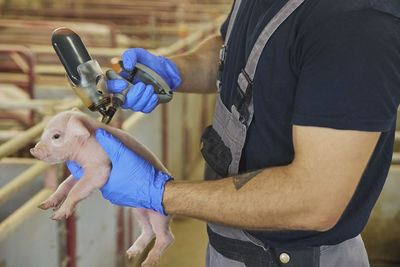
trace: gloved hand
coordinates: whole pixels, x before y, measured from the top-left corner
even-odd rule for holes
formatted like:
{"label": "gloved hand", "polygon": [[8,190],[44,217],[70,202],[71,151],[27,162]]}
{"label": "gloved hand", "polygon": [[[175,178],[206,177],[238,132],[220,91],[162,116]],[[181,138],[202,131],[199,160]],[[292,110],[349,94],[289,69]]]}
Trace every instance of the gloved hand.
{"label": "gloved hand", "polygon": [[[154,55],[142,48],[133,48],[125,51],[122,56],[124,68],[129,71],[133,69],[137,62],[141,63],[152,69],[161,76],[173,91],[180,85],[181,79],[176,65],[170,60],[162,56],[158,56]],[[145,85],[142,81],[135,80],[133,86],[128,93],[123,108],[129,108],[135,111],[141,111],[145,113],[151,112],[157,104],[158,97],[154,92],[154,88],[150,85]],[[111,93],[119,92],[125,89],[128,85],[127,81],[118,79],[116,79],[107,81],[108,88]],[[119,74],[125,78],[129,75],[123,71]]]}
{"label": "gloved hand", "polygon": [[[149,162],[128,148],[108,132],[102,129],[97,129],[95,132],[97,140],[107,153],[112,163],[112,169],[107,183],[100,189],[104,198],[109,200],[112,203],[121,206],[127,206],[150,209],[154,210],[164,215],[166,214],[162,205],[162,201],[165,183],[173,178],[167,174],[155,169]],[[73,177],[78,178],[83,176],[82,168],[76,163],[67,162],[67,165]]]}
{"label": "gloved hand", "polygon": [[[139,111],[145,113],[150,113],[157,105],[158,101],[158,97],[154,90],[153,85],[146,85],[142,82],[136,82],[127,93],[125,101],[121,108],[130,109],[134,111]],[[110,93],[114,93],[119,92],[127,88],[129,84],[126,80],[118,79],[111,80],[107,80],[107,85]]]}
{"label": "gloved hand", "polygon": [[82,167],[80,165],[73,161],[67,161],[66,163],[69,170],[71,174],[76,180],[80,180],[80,178],[84,175],[84,171]]}

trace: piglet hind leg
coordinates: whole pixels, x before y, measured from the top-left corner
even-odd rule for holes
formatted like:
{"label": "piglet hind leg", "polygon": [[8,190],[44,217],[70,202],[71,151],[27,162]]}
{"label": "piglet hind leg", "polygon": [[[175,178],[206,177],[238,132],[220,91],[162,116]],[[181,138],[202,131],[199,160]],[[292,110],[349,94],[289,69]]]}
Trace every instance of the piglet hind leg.
{"label": "piglet hind leg", "polygon": [[85,170],[84,176],[76,183],[68,194],[64,202],[59,209],[55,212],[51,218],[54,220],[59,220],[64,217],[68,218],[72,213],[77,203],[90,195],[94,190],[98,189],[103,186],[106,182],[108,178],[109,170],[102,171],[100,170],[93,171]]}
{"label": "piglet hind leg", "polygon": [[58,187],[56,191],[46,200],[41,203],[38,207],[44,210],[46,210],[50,208],[54,208],[58,207],[67,196],[70,191],[77,181],[71,176],[70,176],[62,182]]}
{"label": "piglet hind leg", "polygon": [[151,225],[156,237],[155,243],[153,247],[150,251],[145,261],[142,263],[142,267],[147,267],[152,266],[158,262],[166,248],[173,242],[174,238],[170,230],[169,226],[171,218],[170,216],[164,216],[152,210],[146,210],[150,219]]}
{"label": "piglet hind leg", "polygon": [[132,260],[142,254],[145,249],[148,245],[153,239],[155,235],[153,231],[152,226],[150,222],[150,218],[148,212],[148,210],[141,208],[134,208],[133,210],[135,217],[137,220],[140,226],[142,231],[141,234],[130,248],[126,252],[129,260]]}

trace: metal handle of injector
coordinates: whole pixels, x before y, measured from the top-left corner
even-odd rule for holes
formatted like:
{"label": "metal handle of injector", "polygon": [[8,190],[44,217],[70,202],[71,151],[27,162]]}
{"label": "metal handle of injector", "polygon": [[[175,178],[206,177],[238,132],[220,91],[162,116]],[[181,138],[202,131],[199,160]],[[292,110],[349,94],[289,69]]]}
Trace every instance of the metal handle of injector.
{"label": "metal handle of injector", "polygon": [[[120,92],[113,94],[111,105],[107,111],[107,116],[103,116],[102,122],[107,124],[109,123],[119,107],[123,105],[126,99],[127,92],[133,87],[132,82],[135,77],[139,78],[144,83],[152,85],[154,89],[154,91],[158,96],[158,103],[166,103],[170,101],[173,96],[173,92],[165,81],[155,72],[143,64],[137,63],[135,67],[132,71],[125,71],[130,74],[127,79],[129,83],[127,88]],[[112,70],[107,70],[106,75],[107,79],[125,79]],[[122,63],[120,60],[120,64],[122,67]]]}
{"label": "metal handle of injector", "polygon": [[158,103],[166,103],[172,100],[173,96],[173,92],[171,89],[161,76],[150,68],[140,63],[136,63],[135,67],[131,72],[123,68],[122,61],[119,61],[120,66],[124,69],[124,71],[130,74],[128,81],[133,82],[134,77],[136,77],[146,84],[149,84],[153,86],[155,92],[158,96]]}

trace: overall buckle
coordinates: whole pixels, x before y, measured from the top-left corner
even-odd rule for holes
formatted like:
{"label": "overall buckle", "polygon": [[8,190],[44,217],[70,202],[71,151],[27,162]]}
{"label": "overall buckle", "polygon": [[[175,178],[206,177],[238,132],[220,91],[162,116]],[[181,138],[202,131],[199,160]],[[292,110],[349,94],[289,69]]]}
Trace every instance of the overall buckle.
{"label": "overall buckle", "polygon": [[[248,108],[250,104],[252,97],[253,85],[253,81],[244,69],[242,69],[241,72],[242,77],[244,77],[247,85],[246,86],[245,92],[243,92],[239,84],[237,85],[236,90],[236,94],[235,98],[234,103],[238,112],[239,112],[240,116],[239,120],[244,124],[247,125],[248,119],[249,121],[250,116]],[[238,80],[240,80],[240,76]]]}
{"label": "overall buckle", "polygon": [[224,67],[225,61],[226,59],[227,47],[226,45],[222,45],[219,54],[219,60],[220,58],[217,74],[217,87],[219,88],[221,84]]}
{"label": "overall buckle", "polygon": [[227,46],[228,45],[222,45],[220,50],[219,53],[219,57],[220,61],[224,63],[226,58]]}

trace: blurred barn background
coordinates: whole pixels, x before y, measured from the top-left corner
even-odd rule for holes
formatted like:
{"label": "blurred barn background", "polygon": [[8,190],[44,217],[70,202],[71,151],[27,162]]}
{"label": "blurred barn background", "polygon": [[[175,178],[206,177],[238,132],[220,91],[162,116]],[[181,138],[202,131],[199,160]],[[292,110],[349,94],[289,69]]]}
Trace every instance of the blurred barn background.
{"label": "blurred barn background", "polygon": [[[36,208],[38,204],[49,196],[60,182],[68,175],[64,165],[51,166],[33,159],[28,152],[42,132],[46,118],[60,111],[76,107],[87,110],[73,93],[67,81],[64,70],[51,46],[51,32],[58,27],[68,27],[78,32],[93,58],[97,59],[104,70],[112,67],[112,58],[119,57],[127,48],[143,47],[156,54],[168,56],[188,51],[210,35],[217,33],[231,7],[232,0],[130,0],[62,0],[58,1],[42,0],[0,0],[0,267],[85,267],[138,266],[136,262],[128,262],[124,253],[138,235],[139,229],[130,209],[113,206],[96,193],[80,203],[71,218],[58,222],[50,220],[51,211],[43,212]],[[202,129],[211,122],[216,95],[185,95],[175,94],[171,104],[161,105],[149,115],[124,111],[119,113],[114,125],[130,132],[153,151],[171,171],[177,179],[201,180],[203,164],[199,150],[199,142]],[[400,132],[396,137],[396,151],[387,183],[363,235],[370,258],[372,266],[400,266],[400,167]],[[167,251],[158,266],[204,266],[206,239],[205,223],[187,218],[176,217],[171,226],[176,238],[174,243]]]}

